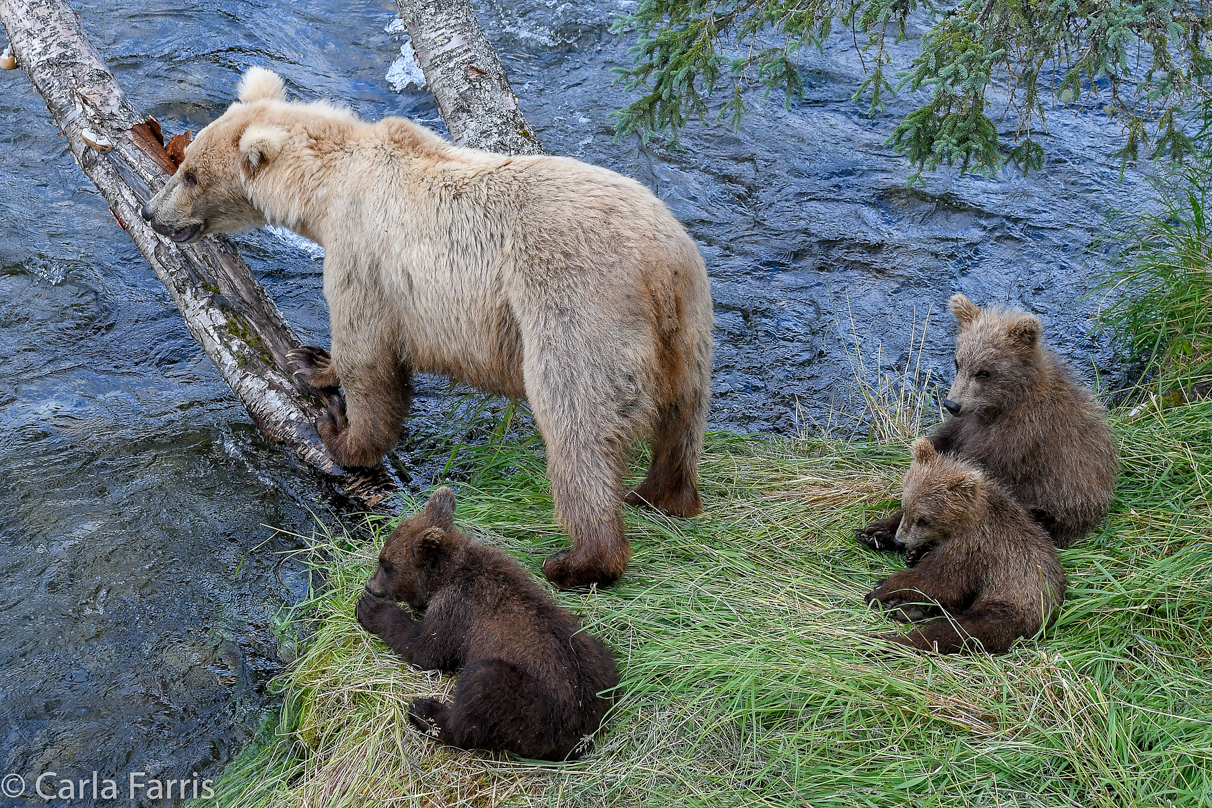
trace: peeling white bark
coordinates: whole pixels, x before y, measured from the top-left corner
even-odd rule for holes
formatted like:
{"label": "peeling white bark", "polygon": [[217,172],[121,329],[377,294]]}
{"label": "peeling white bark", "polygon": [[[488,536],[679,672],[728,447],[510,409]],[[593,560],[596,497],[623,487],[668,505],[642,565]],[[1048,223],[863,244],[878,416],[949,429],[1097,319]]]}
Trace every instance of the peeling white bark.
{"label": "peeling white bark", "polygon": [[61,0],[0,0],[0,17],[17,62],[46,102],[50,113],[61,128],[74,158],[106,199],[116,220],[139,248],[169,292],[192,333],[265,436],[326,477],[355,507],[387,510],[394,506],[399,483],[385,468],[352,474],[336,466],[314,429],[320,403],[296,385],[286,372],[286,353],[300,342],[229,240],[210,236],[193,245],[180,245],[158,235],[140,218],[139,210],[174,170],[162,147],[158,128],[128,105],[121,90],[85,36],[74,12]]}
{"label": "peeling white bark", "polygon": [[511,89],[502,64],[476,17],[469,0],[396,0],[400,16],[408,33],[427,84],[434,94],[453,141],[459,145],[507,154],[543,154],[543,146],[518,109],[518,100]]}

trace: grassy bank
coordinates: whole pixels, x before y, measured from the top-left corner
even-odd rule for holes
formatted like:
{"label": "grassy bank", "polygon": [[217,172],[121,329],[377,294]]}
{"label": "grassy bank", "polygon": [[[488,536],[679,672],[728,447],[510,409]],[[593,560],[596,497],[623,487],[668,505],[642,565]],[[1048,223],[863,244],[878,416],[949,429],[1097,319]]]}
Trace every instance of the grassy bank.
{"label": "grassy bank", "polygon": [[[690,521],[630,510],[626,518],[635,553],[628,576],[608,591],[559,597],[615,649],[623,673],[622,697],[592,755],[574,764],[544,765],[436,747],[411,728],[405,717],[409,699],[449,692],[451,679],[409,669],[355,624],[352,610],[378,549],[367,537],[320,536],[310,560],[328,583],[293,619],[315,633],[282,681],[286,708],[268,740],[227,769],[218,802],[244,806],[466,805],[837,806],[962,805],[1096,806],[1212,805],[1212,511],[1212,402],[1165,406],[1155,403],[1114,417],[1124,465],[1112,517],[1102,530],[1062,554],[1072,587],[1062,617],[1046,636],[1021,643],[1006,657],[941,658],[883,649],[868,638],[892,627],[861,604],[873,581],[899,567],[896,559],[862,549],[850,537],[851,528],[887,506],[907,462],[905,444],[859,445],[827,441],[759,441],[726,434],[709,434],[702,472],[706,513]],[[459,523],[482,540],[502,546],[533,570],[566,540],[554,524],[540,444],[501,436],[489,445],[458,450]]]}

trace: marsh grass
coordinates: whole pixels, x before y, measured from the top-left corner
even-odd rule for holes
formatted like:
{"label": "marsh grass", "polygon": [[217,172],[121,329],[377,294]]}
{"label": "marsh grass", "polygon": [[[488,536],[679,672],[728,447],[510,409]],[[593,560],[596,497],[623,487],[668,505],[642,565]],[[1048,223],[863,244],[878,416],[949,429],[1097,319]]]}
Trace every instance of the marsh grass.
{"label": "marsh grass", "polygon": [[[636,552],[626,578],[610,590],[557,596],[613,648],[622,668],[620,698],[593,752],[575,764],[544,764],[437,747],[408,724],[405,710],[412,697],[449,694],[452,679],[410,669],[357,626],[352,610],[375,557],[382,521],[360,531],[317,535],[308,560],[327,584],[293,614],[290,626],[311,636],[279,684],[284,701],[281,719],[223,775],[217,804],[246,806],[747,806],[1195,806],[1212,804],[1212,512],[1212,402],[1168,407],[1156,396],[1132,415],[1115,415],[1124,466],[1111,519],[1099,532],[1061,555],[1072,586],[1061,618],[1045,635],[1020,643],[1007,656],[940,658],[890,649],[871,638],[897,628],[863,606],[863,592],[899,566],[896,559],[861,549],[850,536],[852,528],[891,505],[906,462],[906,442],[861,445],[829,440],[763,441],[722,433],[709,434],[702,469],[705,515],[689,521],[628,509],[627,526]],[[481,540],[502,547],[533,571],[566,540],[553,520],[541,443],[504,432],[498,441],[457,448],[458,522]]]}
{"label": "marsh grass", "polygon": [[1189,160],[1154,181],[1155,196],[1141,210],[1117,212],[1107,237],[1094,246],[1110,249],[1111,270],[1096,289],[1106,303],[1099,320],[1117,341],[1125,358],[1138,362],[1162,384],[1205,385],[1212,381],[1212,199],[1207,191],[1212,185],[1212,104],[1206,104],[1203,127],[1193,140],[1196,150]]}
{"label": "marsh grass", "polygon": [[940,419],[941,411],[937,398],[937,383],[930,369],[923,367],[923,357],[932,311],[928,310],[919,323],[918,312],[914,310],[910,325],[908,349],[903,359],[893,364],[882,341],[871,347],[859,331],[848,299],[844,323],[841,314],[834,312],[838,335],[846,348],[845,353],[851,377],[848,387],[848,399],[841,408],[833,407],[827,424],[813,423],[814,432],[827,436],[847,438],[862,434],[869,440],[882,443],[907,442],[922,434],[927,426]]}

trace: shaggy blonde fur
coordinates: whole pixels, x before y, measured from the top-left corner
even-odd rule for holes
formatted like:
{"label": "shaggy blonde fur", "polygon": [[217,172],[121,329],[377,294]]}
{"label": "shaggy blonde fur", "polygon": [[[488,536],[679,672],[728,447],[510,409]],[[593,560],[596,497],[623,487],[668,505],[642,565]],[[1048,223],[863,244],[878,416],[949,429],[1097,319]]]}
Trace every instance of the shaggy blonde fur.
{"label": "shaggy blonde fur", "polygon": [[324,285],[332,326],[331,360],[319,349],[297,354],[297,374],[323,390],[342,385],[346,403],[317,425],[327,446],[341,465],[372,465],[394,444],[407,410],[411,369],[458,378],[489,392],[528,400],[546,444],[557,514],[571,533],[572,551],[548,559],[543,569],[558,586],[611,582],[623,572],[629,555],[620,520],[621,474],[626,451],[635,439],[652,438],[654,451],[648,477],[629,499],[690,516],[701,510],[696,473],[710,386],[712,303],[705,267],[695,245],[662,202],[639,184],[610,171],[563,157],[511,157],[455,147],[428,129],[397,117],[370,123],[328,103],[287,103],[261,68],[241,82],[241,100],[196,136],[174,178],[145,208],[156,230],[182,242],[215,231],[235,231],[269,223],[286,227],[325,246]]}

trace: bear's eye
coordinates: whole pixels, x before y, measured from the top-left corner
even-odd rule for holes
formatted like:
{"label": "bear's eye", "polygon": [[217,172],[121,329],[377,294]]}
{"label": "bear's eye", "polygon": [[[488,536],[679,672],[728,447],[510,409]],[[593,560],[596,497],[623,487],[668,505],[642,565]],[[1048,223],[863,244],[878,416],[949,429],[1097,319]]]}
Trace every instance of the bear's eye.
{"label": "bear's eye", "polygon": [[990,372],[987,370],[980,370],[975,373],[975,378],[980,379],[986,379],[990,377]]}
{"label": "bear's eye", "polygon": [[917,520],[917,525],[924,528],[932,526],[933,522],[930,518],[926,517],[922,517]]}
{"label": "bear's eye", "polygon": [[186,171],[183,177],[185,184],[189,186],[197,186],[197,178],[195,173],[191,171]]}
{"label": "bear's eye", "polygon": [[385,560],[380,559],[379,563],[382,570],[386,575],[391,575],[393,571],[393,568],[391,564]]}

